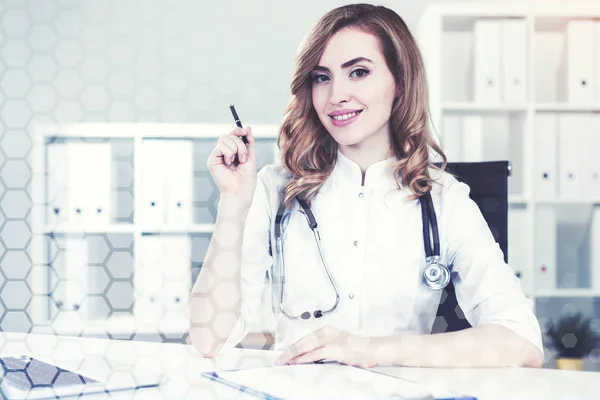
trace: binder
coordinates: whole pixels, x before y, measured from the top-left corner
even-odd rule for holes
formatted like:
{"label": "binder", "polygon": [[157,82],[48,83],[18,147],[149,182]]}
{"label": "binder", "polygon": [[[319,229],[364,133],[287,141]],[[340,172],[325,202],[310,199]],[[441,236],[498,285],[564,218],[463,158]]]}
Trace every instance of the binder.
{"label": "binder", "polygon": [[447,157],[448,161],[452,161],[457,162],[461,160],[461,119],[459,115],[444,115],[443,120],[443,131],[442,135],[443,139],[443,150]]}
{"label": "binder", "polygon": [[584,117],[588,121],[583,123],[585,130],[580,131],[582,143],[580,143],[581,149],[582,179],[583,197],[592,201],[600,202],[600,162],[598,162],[598,152],[600,148],[600,115],[596,114],[589,114]]}
{"label": "binder", "polygon": [[68,201],[68,157],[67,144],[62,141],[56,141],[47,145],[47,173],[46,216],[46,221],[50,229],[55,229],[67,223],[69,210]]}
{"label": "binder", "polygon": [[68,237],[60,240],[61,251],[55,260],[53,264],[58,281],[54,294],[54,298],[58,305],[60,311],[76,311],[85,314],[81,307],[85,299],[88,292],[87,265],[88,267],[88,251],[87,240],[83,238]]}
{"label": "binder", "polygon": [[593,58],[595,53],[594,38],[596,31],[594,20],[572,20],[568,22],[566,35],[567,39],[567,101],[574,104],[591,103],[594,101],[595,82],[596,76],[594,69],[594,62]]}
{"label": "binder", "polygon": [[503,67],[502,86],[503,101],[506,103],[524,103],[526,100],[527,78],[527,33],[525,19],[504,19],[502,25],[502,63]]}
{"label": "binder", "polygon": [[529,227],[526,208],[510,208],[508,212],[508,263],[520,278],[523,289],[528,296],[533,295],[532,280],[529,276],[530,272],[527,255],[529,247],[528,232]]}
{"label": "binder", "polygon": [[534,274],[534,284],[536,292],[550,292],[556,290],[557,272],[557,219],[556,210],[551,207],[540,207],[537,209],[536,224],[536,233],[534,243],[535,271]]}
{"label": "binder", "polygon": [[480,19],[475,22],[474,29],[474,98],[475,102],[494,103],[500,102],[500,41],[501,20]]}
{"label": "binder", "polygon": [[110,143],[105,142],[101,143],[89,143],[83,146],[84,153],[86,158],[85,170],[86,176],[84,215],[84,222],[86,227],[102,227],[110,224],[112,211],[111,202],[112,176],[112,172],[111,168],[112,164],[111,149]]}
{"label": "binder", "polygon": [[595,97],[596,103],[600,103],[600,21],[596,21],[595,26],[595,42],[596,48],[595,53],[596,57],[595,62],[595,75],[596,93]]}
{"label": "binder", "polygon": [[165,165],[166,169],[165,189],[166,197],[166,224],[188,225],[193,223],[193,144],[192,140],[171,140],[164,143],[164,149],[166,161]]}
{"label": "binder", "polygon": [[534,141],[533,184],[534,198],[539,199],[554,199],[557,195],[557,118],[555,114],[537,114],[535,118],[534,137]]}
{"label": "binder", "polygon": [[160,226],[164,223],[165,217],[165,204],[166,198],[164,193],[165,177],[165,173],[164,140],[144,139],[141,146],[141,201],[140,220],[135,221],[147,227]]}
{"label": "binder", "polygon": [[162,237],[155,235],[143,235],[136,247],[136,256],[139,261],[137,268],[134,272],[134,313],[136,321],[140,323],[144,323],[157,322],[163,317],[164,311],[162,307],[161,294],[163,286],[163,270],[164,250],[162,246]]}
{"label": "binder", "polygon": [[591,286],[595,293],[600,293],[600,206],[596,205],[592,211],[592,217],[591,217],[589,242],[590,256]]}
{"label": "binder", "polygon": [[134,273],[134,285],[135,297],[134,311],[136,320],[141,323],[157,322],[161,321],[166,322],[165,326],[189,323],[189,315],[188,306],[191,289],[191,239],[186,235],[171,236],[145,235],[141,237],[137,252],[139,261],[138,268]]}
{"label": "binder", "polygon": [[88,200],[87,193],[90,184],[87,174],[89,173],[87,156],[88,158],[87,144],[82,142],[77,141],[67,143],[68,151],[68,205],[69,203],[68,216],[69,226],[75,229],[84,229],[86,220],[86,214],[90,211],[86,204]]}
{"label": "binder", "polygon": [[478,162],[483,160],[483,154],[484,144],[482,128],[482,117],[477,115],[466,115],[462,117],[462,130],[461,134],[462,160],[464,162]]}
{"label": "binder", "polygon": [[584,114],[574,113],[560,115],[559,124],[559,197],[567,199],[580,199],[584,193],[584,189],[582,185],[584,167],[581,154],[583,147],[589,145],[582,140],[586,137],[583,132],[590,128],[585,125],[589,122],[588,116]]}
{"label": "binder", "polygon": [[163,244],[163,255],[162,270],[164,286],[161,290],[160,300],[167,313],[184,317],[188,322],[187,311],[191,288],[191,241],[189,236],[177,235],[179,236],[166,236],[162,237]]}

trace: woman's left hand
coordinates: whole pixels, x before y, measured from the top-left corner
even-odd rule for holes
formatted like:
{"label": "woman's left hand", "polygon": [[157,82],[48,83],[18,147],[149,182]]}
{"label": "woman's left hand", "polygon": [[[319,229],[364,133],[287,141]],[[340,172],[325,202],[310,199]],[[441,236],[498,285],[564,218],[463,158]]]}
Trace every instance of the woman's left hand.
{"label": "woman's left hand", "polygon": [[296,342],[275,361],[276,365],[309,363],[322,360],[337,361],[344,364],[367,368],[373,367],[377,364],[371,344],[372,339],[366,337],[358,336],[330,327],[324,327],[304,337]]}

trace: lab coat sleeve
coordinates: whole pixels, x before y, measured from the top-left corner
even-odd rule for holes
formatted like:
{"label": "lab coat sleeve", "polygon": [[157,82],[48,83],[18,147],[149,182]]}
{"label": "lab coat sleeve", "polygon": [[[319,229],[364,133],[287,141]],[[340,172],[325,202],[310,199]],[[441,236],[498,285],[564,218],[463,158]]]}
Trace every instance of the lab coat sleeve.
{"label": "lab coat sleeve", "polygon": [[241,293],[241,314],[234,329],[228,338],[224,347],[234,347],[251,331],[260,330],[273,325],[273,318],[271,310],[271,301],[268,281],[265,277],[273,262],[269,250],[270,243],[271,209],[271,191],[277,189],[273,184],[275,172],[272,165],[268,165],[259,171],[257,179],[257,185],[252,203],[247,215],[243,237],[241,257],[241,281],[240,285]]}
{"label": "lab coat sleeve", "polygon": [[533,311],[533,302],[525,296],[519,280],[511,267],[504,262],[502,251],[494,239],[491,231],[477,205],[469,196],[469,186],[452,178],[453,182],[448,185],[443,201],[444,225],[443,229],[446,233],[448,263],[453,266],[453,271],[457,300],[467,319],[472,326],[491,324],[499,324],[515,332],[538,347],[542,354],[544,353],[539,323]]}

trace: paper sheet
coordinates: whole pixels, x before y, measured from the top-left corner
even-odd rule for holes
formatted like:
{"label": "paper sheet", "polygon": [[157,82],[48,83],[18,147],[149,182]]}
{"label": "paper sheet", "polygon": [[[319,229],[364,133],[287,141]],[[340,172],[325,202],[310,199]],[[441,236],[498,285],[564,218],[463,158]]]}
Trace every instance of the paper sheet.
{"label": "paper sheet", "polygon": [[372,399],[376,398],[387,399],[434,399],[427,389],[412,382],[380,374],[363,369],[337,364],[305,364],[301,365],[290,365],[267,368],[258,368],[246,370],[217,372],[218,377],[236,385],[250,388],[277,398],[290,399]]}

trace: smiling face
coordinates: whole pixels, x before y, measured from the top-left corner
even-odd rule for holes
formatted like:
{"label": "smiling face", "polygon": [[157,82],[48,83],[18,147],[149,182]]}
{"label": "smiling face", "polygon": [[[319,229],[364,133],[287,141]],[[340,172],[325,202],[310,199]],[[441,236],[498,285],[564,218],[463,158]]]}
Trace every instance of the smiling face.
{"label": "smiling face", "polygon": [[341,150],[366,150],[377,152],[386,152],[389,148],[389,122],[393,101],[396,95],[396,86],[394,78],[386,64],[378,39],[373,35],[354,28],[345,28],[336,33],[329,40],[317,66],[312,72],[312,96],[313,106],[321,122],[337,143]]}

